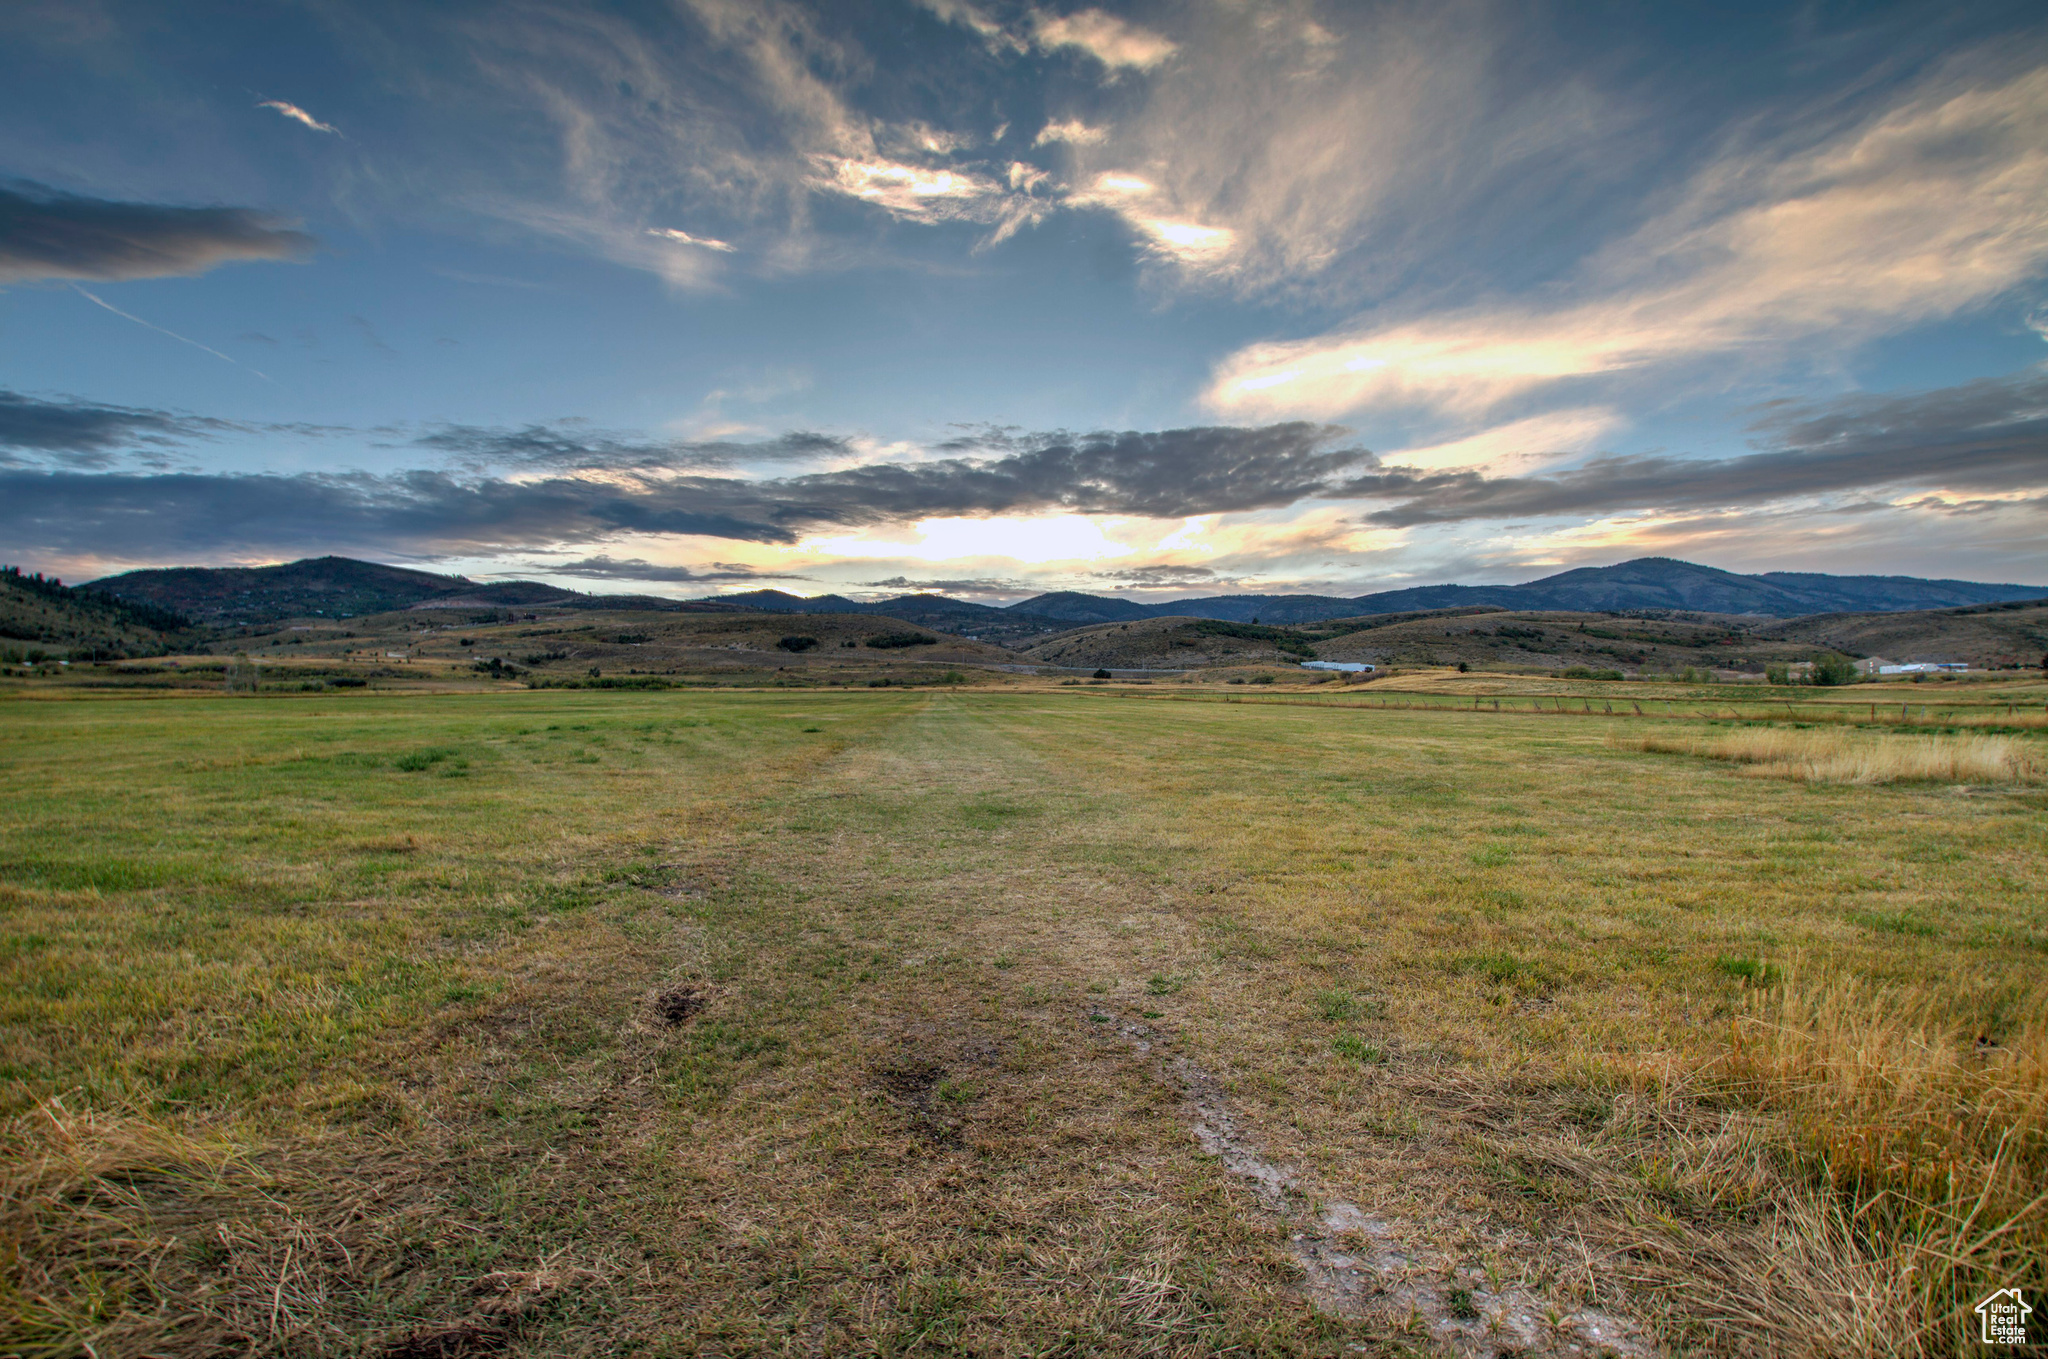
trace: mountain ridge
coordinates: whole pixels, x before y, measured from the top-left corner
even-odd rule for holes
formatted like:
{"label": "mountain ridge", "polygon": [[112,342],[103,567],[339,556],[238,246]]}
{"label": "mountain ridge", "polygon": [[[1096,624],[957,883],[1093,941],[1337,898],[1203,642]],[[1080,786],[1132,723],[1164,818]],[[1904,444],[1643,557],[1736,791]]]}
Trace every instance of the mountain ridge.
{"label": "mountain ridge", "polygon": [[922,593],[864,602],[833,593],[808,598],[772,588],[681,602],[640,595],[589,595],[525,580],[483,584],[461,577],[332,556],[259,567],[139,569],[89,582],[91,590],[168,610],[208,623],[263,622],[304,615],[347,616],[412,608],[518,606],[757,610],[762,612],[884,614],[923,626],[987,637],[1017,637],[1091,624],[1176,616],[1281,625],[1479,605],[1520,610],[1620,612],[1649,609],[1785,618],[1836,612],[1894,612],[2048,598],[2048,587],[1901,576],[1841,576],[1809,572],[1735,573],[1671,558],[1647,557],[1600,567],[1579,567],[1518,585],[1429,585],[1346,597],[1310,594],[1209,596],[1152,604],[1073,591],[1055,591],[999,606]]}

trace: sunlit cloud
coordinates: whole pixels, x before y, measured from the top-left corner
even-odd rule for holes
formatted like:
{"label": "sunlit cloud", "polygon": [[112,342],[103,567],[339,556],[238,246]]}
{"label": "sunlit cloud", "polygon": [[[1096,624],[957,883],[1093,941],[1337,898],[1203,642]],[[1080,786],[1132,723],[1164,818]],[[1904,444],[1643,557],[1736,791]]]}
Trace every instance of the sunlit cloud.
{"label": "sunlit cloud", "polygon": [[1092,8],[1060,17],[1040,11],[1032,16],[1032,32],[1038,44],[1045,49],[1075,48],[1086,52],[1108,67],[1147,70],[1164,62],[1178,50],[1175,43],[1158,34]]}
{"label": "sunlit cloud", "polygon": [[738,248],[724,241],[713,238],[695,236],[682,230],[670,228],[647,228],[648,235],[674,242],[678,244],[697,247],[723,253],[734,253]]}
{"label": "sunlit cloud", "polygon": [[1625,418],[1609,407],[1585,407],[1547,413],[1505,423],[1457,439],[1416,448],[1386,451],[1382,456],[1384,463],[1425,470],[1475,469],[1498,473],[1521,472],[1592,450],[1599,441],[1626,425]]}
{"label": "sunlit cloud", "polygon": [[1173,205],[1152,181],[1125,171],[1106,171],[1095,175],[1084,190],[1067,195],[1066,202],[1071,206],[1104,208],[1122,218],[1139,236],[1149,253],[1193,270],[1219,267],[1226,261],[1237,239],[1230,229],[1182,219],[1174,213]]}
{"label": "sunlit cloud", "polygon": [[270,100],[259,103],[258,107],[274,110],[284,117],[297,122],[313,130],[325,133],[339,135],[338,129],[315,118],[304,109],[294,104],[280,100]]}
{"label": "sunlit cloud", "polygon": [[1088,125],[1078,120],[1070,119],[1046,124],[1033,139],[1033,146],[1042,146],[1054,143],[1063,143],[1081,146],[1097,145],[1105,141],[1109,133],[1104,129]]}
{"label": "sunlit cloud", "polygon": [[1469,417],[1562,381],[1642,371],[1706,357],[1781,358],[1794,342],[1840,346],[1980,305],[2035,273],[2048,258],[2048,153],[2048,69],[1995,86],[1929,91],[1815,150],[1778,157],[1738,156],[1707,168],[1674,208],[1595,260],[1583,281],[1589,300],[1558,308],[1476,307],[1338,335],[1250,346],[1219,363],[1204,399],[1211,408],[1238,416],[1312,415],[1326,419],[1365,408],[1422,407]]}

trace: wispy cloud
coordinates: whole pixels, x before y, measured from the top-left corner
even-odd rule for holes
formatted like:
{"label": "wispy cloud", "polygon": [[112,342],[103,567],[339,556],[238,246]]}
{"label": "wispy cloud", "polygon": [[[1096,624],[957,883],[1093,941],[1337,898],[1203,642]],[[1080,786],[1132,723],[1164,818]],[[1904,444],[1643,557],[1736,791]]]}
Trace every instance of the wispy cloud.
{"label": "wispy cloud", "polygon": [[1214,569],[1202,566],[1160,564],[1093,572],[1091,577],[1096,580],[1123,583],[1141,588],[1180,588],[1213,584],[1218,580]]}
{"label": "wispy cloud", "polygon": [[1720,356],[1782,359],[1792,344],[1841,346],[1955,313],[2003,293],[2048,262],[2048,156],[2048,68],[1997,83],[1972,84],[1953,74],[1817,148],[1732,154],[1698,174],[1676,205],[1591,261],[1577,289],[1586,299],[1560,306],[1479,306],[1307,340],[1253,345],[1219,363],[1204,399],[1212,409],[1240,416],[1309,415],[1325,419],[1365,408],[1414,407],[1471,416],[1560,383],[1668,370],[1675,364]]}
{"label": "wispy cloud", "polygon": [[247,208],[219,207],[196,208],[97,199],[63,192],[32,181],[0,181],[0,284],[41,280],[123,280],[199,274],[227,262],[299,260],[312,250],[316,242],[275,215]]}
{"label": "wispy cloud", "polygon": [[284,117],[297,122],[313,130],[324,133],[340,135],[336,127],[318,120],[302,108],[292,103],[280,100],[268,100],[260,102],[258,107],[274,110]]}
{"label": "wispy cloud", "polygon": [[653,472],[723,468],[737,465],[848,457],[854,449],[846,439],[804,431],[789,432],[775,438],[750,441],[723,439],[654,439],[595,428],[585,422],[565,421],[552,424],[537,423],[515,428],[444,424],[413,440],[413,445],[453,455],[458,465],[475,471],[498,467],[568,472],[589,471]]}
{"label": "wispy cloud", "polygon": [[738,248],[727,242],[713,238],[695,236],[682,230],[671,228],[648,228],[646,234],[684,245],[693,246],[723,253],[734,253]]}
{"label": "wispy cloud", "polygon": [[1176,54],[1176,44],[1159,34],[1090,7],[1070,15],[1056,15],[1041,11],[1033,13],[1030,29],[1038,45],[1049,50],[1072,48],[1084,51],[1109,68],[1151,69]]}
{"label": "wispy cloud", "polygon": [[566,562],[530,562],[520,569],[526,572],[593,580],[715,584],[767,580],[800,580],[809,578],[799,574],[758,570],[738,563],[714,563],[708,568],[661,565],[639,558],[615,559],[604,553]]}
{"label": "wispy cloud", "polygon": [[912,578],[899,575],[883,579],[860,582],[867,589],[941,593],[954,596],[970,596],[1007,597],[1033,588],[1028,582],[997,578]]}
{"label": "wispy cloud", "polygon": [[111,304],[95,294],[74,283],[72,287],[80,296],[109,312],[194,348],[198,349],[252,374],[267,382],[275,381],[266,374],[240,362],[228,355],[209,346],[137,316]]}

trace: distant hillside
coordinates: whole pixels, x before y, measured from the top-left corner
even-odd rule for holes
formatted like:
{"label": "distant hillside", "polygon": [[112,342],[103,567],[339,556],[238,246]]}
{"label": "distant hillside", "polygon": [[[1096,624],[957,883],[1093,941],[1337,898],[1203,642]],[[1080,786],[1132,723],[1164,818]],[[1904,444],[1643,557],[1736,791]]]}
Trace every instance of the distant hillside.
{"label": "distant hillside", "polygon": [[1980,668],[2048,664],[2048,599],[1930,610],[1818,614],[1783,620],[1691,610],[1644,610],[1618,617],[1598,610],[1511,610],[1482,606],[1426,612],[1366,615],[1309,626],[1277,626],[1181,616],[1086,625],[1033,642],[1019,651],[1026,660],[1073,668],[1174,669],[1243,666],[1292,666],[1304,659],[1396,665],[1472,665],[1482,668],[1561,670],[1574,666],[1631,673],[1677,673],[1690,669],[1747,672],[1760,677],[1767,665],[1808,660],[1824,649],[1893,661],[1961,661]]}
{"label": "distant hillside", "polygon": [[175,568],[131,571],[92,582],[89,587],[129,600],[178,611],[202,623],[256,623],[314,615],[344,617],[403,609],[430,597],[477,588],[469,579],[331,556],[256,568]]}
{"label": "distant hillside", "polygon": [[1668,558],[1642,558],[1608,567],[1576,569],[1520,585],[1425,586],[1348,598],[1312,595],[1236,595],[1182,600],[1153,605],[1068,593],[1035,597],[1012,607],[1079,623],[1177,616],[1284,624],[1316,622],[1335,618],[1477,606],[1546,611],[1626,611],[1654,609],[1781,617],[1837,612],[1882,612],[1963,606],[2048,597],[2048,587],[1899,577],[1781,573],[1747,576]]}
{"label": "distant hillside", "polygon": [[173,635],[190,626],[189,618],[145,603],[131,603],[90,588],[64,586],[60,581],[22,573],[15,567],[0,568],[0,655],[25,656],[39,651],[54,659],[112,659],[166,653]]}
{"label": "distant hillside", "polygon": [[1007,607],[1022,613],[1030,613],[1072,624],[1125,622],[1157,616],[1153,607],[1120,598],[1105,598],[1074,591],[1064,591],[1042,594]]}
{"label": "distant hillside", "polygon": [[346,617],[413,608],[525,608],[632,609],[691,612],[713,610],[884,615],[944,631],[1013,646],[1079,626],[1165,617],[1191,617],[1269,626],[1321,623],[1334,619],[1468,607],[1537,611],[1625,612],[1654,609],[1784,618],[1826,613],[1869,613],[1973,606],[2048,597],[2048,587],[1882,576],[1846,576],[1779,572],[1748,576],[1667,558],[1643,558],[1606,567],[1576,569],[1520,585],[1428,586],[1349,597],[1304,594],[1215,596],[1150,604],[1071,591],[1042,594],[1002,608],[926,593],[863,603],[835,594],[807,597],[768,589],[683,602],[652,596],[586,594],[529,581],[488,583],[334,556],[254,568],[178,568],[132,571],[90,583],[90,589],[181,613],[204,625],[261,624],[292,617]]}
{"label": "distant hillside", "polygon": [[[762,590],[716,596],[704,602],[768,612],[884,615],[962,635],[1004,643],[1059,631],[1071,625],[1067,619],[1018,606],[997,607],[962,601],[935,594],[911,594],[869,603],[857,602],[835,594],[804,597],[777,590]],[[1103,600],[1104,604],[1115,606],[1121,601]],[[1072,595],[1071,599],[1092,599],[1084,595]]]}

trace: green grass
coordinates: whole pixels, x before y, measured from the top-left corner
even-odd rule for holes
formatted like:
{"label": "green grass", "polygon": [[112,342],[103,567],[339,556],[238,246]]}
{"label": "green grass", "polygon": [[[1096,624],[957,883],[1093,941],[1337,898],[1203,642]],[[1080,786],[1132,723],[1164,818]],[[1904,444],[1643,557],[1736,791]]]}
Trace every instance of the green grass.
{"label": "green grass", "polygon": [[[1373,1207],[1453,1266],[1520,1239],[1519,1276],[1575,1306],[1565,1239],[1636,1253],[1632,1284],[1600,1299],[1700,1351],[1783,1347],[1794,1331],[1714,1331],[1717,1299],[1687,1293],[1731,1251],[1796,1293],[1759,1199],[1929,1189],[1928,1167],[1999,1176],[2039,1164],[2042,1121],[2013,1086],[2047,1031],[2048,833],[2039,792],[1771,783],[1609,741],[1634,719],[1432,708],[1172,701],[1170,690],[1060,689],[929,693],[526,690],[479,694],[26,700],[1,703],[0,1104],[16,1179],[1,1218],[0,1349],[92,1343],[100,1353],[343,1352],[474,1320],[479,1277],[525,1301],[494,1336],[514,1352],[1023,1351],[1317,1353],[1398,1342],[1391,1323],[1320,1316],[1303,1298],[1284,1234],[1194,1142],[1180,1097],[1120,1028],[1142,1017],[1156,1044],[1214,1074],[1265,1157],[1310,1171],[1326,1194]],[[1854,1181],[1846,1128],[1891,1128],[1903,1115],[1830,1104],[1823,1067],[1745,1038],[1771,1005],[1802,1006],[1842,977],[1912,1004],[1869,1003],[2014,1064],[1954,1068],[2018,1132],[1985,1172],[1970,1130],[1926,1120]],[[1738,1167],[1705,1131],[1734,1107],[1754,1114],[1757,1158]],[[693,986],[703,1008],[671,1026],[656,997]],[[2038,1213],[1986,1250],[2041,1242]],[[1812,1006],[1768,1032],[1824,1032]],[[1946,1353],[1944,1316],[1913,1344]]]}

